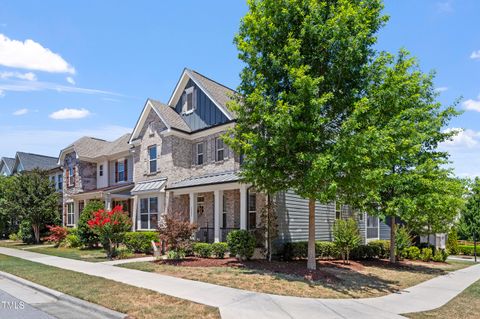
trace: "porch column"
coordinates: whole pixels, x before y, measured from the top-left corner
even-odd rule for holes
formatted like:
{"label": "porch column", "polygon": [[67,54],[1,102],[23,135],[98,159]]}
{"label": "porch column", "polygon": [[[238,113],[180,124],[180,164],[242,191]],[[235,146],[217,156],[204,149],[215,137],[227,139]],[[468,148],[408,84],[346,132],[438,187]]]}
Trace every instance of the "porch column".
{"label": "porch column", "polygon": [[133,196],[133,200],[132,207],[130,207],[131,212],[132,216],[132,231],[135,231],[136,225],[137,216],[138,204],[138,195],[134,195],[136,196]]}
{"label": "porch column", "polygon": [[105,208],[106,210],[110,210],[112,209],[111,204],[111,194],[105,194]]}
{"label": "porch column", "polygon": [[247,228],[247,185],[245,184],[241,184],[240,187],[240,229],[242,229],[246,230]]}
{"label": "porch column", "polygon": [[197,222],[196,199],[196,193],[191,192],[190,194],[189,192],[189,197],[190,215],[189,213],[190,223],[192,223],[192,224]]}
{"label": "porch column", "polygon": [[215,190],[214,193],[214,241],[216,242],[220,242],[220,226],[221,212],[223,205],[223,190]]}

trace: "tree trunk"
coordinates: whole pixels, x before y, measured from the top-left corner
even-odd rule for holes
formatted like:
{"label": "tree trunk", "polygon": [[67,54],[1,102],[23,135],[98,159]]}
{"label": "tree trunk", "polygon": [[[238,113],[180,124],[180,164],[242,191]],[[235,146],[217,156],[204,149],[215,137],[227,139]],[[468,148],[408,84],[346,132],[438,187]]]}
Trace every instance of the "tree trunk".
{"label": "tree trunk", "polygon": [[32,226],[34,233],[35,240],[36,244],[39,244],[40,242],[40,226],[35,224],[32,225]]}
{"label": "tree trunk", "polygon": [[391,226],[390,241],[390,263],[396,263],[395,243],[396,241],[396,223],[395,216],[391,216],[391,221],[390,228]]}
{"label": "tree trunk", "polygon": [[473,235],[474,243],[474,260],[476,264],[477,261],[477,240],[475,231]]}
{"label": "tree trunk", "polygon": [[308,239],[308,257],[307,268],[311,270],[315,270],[316,269],[315,246],[315,201],[317,201],[313,198],[309,198],[309,225],[308,230],[309,228]]}

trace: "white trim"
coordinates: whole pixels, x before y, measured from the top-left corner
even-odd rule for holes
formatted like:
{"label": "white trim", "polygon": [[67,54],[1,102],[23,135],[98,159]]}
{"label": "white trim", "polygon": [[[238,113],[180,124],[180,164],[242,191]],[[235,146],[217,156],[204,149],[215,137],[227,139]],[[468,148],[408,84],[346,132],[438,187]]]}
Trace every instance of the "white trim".
{"label": "white trim", "polygon": [[165,120],[153,105],[150,100],[147,100],[147,101],[134,129],[132,134],[128,143],[132,145],[132,141],[136,139],[138,134],[141,129],[145,125],[146,119],[146,118],[148,116],[147,109],[149,112],[152,108],[163,123],[164,123],[168,130],[172,129],[171,128]]}
{"label": "white trim", "polygon": [[188,187],[176,189],[167,189],[167,191],[172,192],[176,195],[182,195],[191,193],[195,193],[212,192],[216,190],[228,190],[241,189],[242,186],[247,184],[242,184],[238,182],[233,182],[229,183],[223,183],[208,185],[201,185],[192,187]]}
{"label": "white trim", "polygon": [[201,138],[222,132],[234,127],[236,123],[232,122],[231,122],[221,125],[217,126],[207,129],[202,130],[198,132],[192,133],[191,134],[182,132],[180,131],[169,129],[161,132],[160,134],[165,137],[167,136],[171,136],[172,135],[184,138],[188,140],[192,140]]}

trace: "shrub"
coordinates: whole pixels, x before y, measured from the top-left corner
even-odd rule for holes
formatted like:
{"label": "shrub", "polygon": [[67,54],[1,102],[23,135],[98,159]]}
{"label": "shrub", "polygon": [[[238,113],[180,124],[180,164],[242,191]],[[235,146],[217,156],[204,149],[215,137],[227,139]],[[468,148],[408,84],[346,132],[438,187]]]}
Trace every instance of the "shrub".
{"label": "shrub", "polygon": [[223,259],[225,255],[225,254],[228,250],[228,246],[227,243],[223,242],[216,242],[218,243],[214,243],[211,245],[211,249],[213,254],[216,258],[220,258]]}
{"label": "shrub", "polygon": [[256,243],[255,238],[246,230],[235,230],[230,232],[227,236],[227,242],[230,253],[234,254],[237,258],[244,259],[250,259],[253,255]]}
{"label": "shrub", "polygon": [[129,248],[125,247],[120,247],[119,249],[118,247],[116,254],[118,259],[127,259],[133,256],[133,254],[131,250]]}
{"label": "shrub", "polygon": [[447,250],[443,249],[436,249],[435,253],[432,258],[433,261],[438,262],[445,262],[448,256],[449,255]]}
{"label": "shrub", "polygon": [[189,221],[184,219],[181,214],[175,213],[177,214],[168,214],[163,217],[163,221],[159,228],[160,239],[165,241],[167,245],[169,251],[172,250],[177,251],[182,250],[185,256],[185,251],[190,249],[191,244],[193,235],[197,228],[196,224],[191,224]]}
{"label": "shrub", "polygon": [[177,260],[180,259],[184,259],[186,255],[184,250],[180,249],[176,249],[178,250],[169,250],[167,253],[167,259]]}
{"label": "shrub", "polygon": [[420,258],[422,261],[427,262],[431,260],[432,258],[433,252],[431,248],[423,248],[421,251]]}
{"label": "shrub", "polygon": [[18,236],[23,242],[27,244],[31,244],[35,243],[35,238],[31,224],[28,220],[22,220],[19,227]]}
{"label": "shrub", "polygon": [[[474,246],[472,245],[458,245],[458,248],[461,254],[469,256],[473,256],[474,254]],[[477,255],[480,251],[480,247],[477,247]]]}
{"label": "shrub", "polygon": [[452,228],[448,234],[447,236],[447,240],[446,247],[452,255],[456,255],[460,253],[458,241],[457,231],[456,228]]}
{"label": "shrub", "polygon": [[349,261],[350,252],[356,247],[360,244],[361,240],[356,222],[352,217],[347,220],[338,219],[335,223],[333,229],[333,235],[335,244],[342,256],[344,263],[348,263]]}
{"label": "shrub", "polygon": [[78,234],[83,245],[91,248],[99,244],[100,240],[97,234],[93,231],[91,227],[89,227],[88,222],[90,220],[94,217],[93,214],[98,211],[104,209],[104,205],[103,202],[96,200],[90,200],[85,206],[83,210],[80,214],[78,225]]}
{"label": "shrub", "polygon": [[442,250],[442,254],[443,260],[441,261],[445,262],[450,254],[449,250],[447,249],[442,249],[441,252]]}
{"label": "shrub", "polygon": [[[304,241],[299,242],[289,242],[284,244],[283,249],[283,257],[285,260],[289,260],[301,258],[307,258],[308,252],[308,242]],[[332,258],[336,259],[339,255],[339,251],[333,242],[322,241],[318,241],[315,243],[316,251],[316,257],[325,258]]]}
{"label": "shrub", "polygon": [[419,248],[415,246],[410,246],[406,251],[407,258],[412,260],[416,260],[420,259],[420,255],[421,253],[420,248]]}
{"label": "shrub", "polygon": [[16,241],[20,241],[21,239],[21,237],[17,234],[19,233],[13,233],[9,235],[9,240]]}
{"label": "shrub", "polygon": [[193,251],[196,256],[203,258],[208,258],[210,257],[212,253],[212,249],[211,244],[207,243],[200,242],[198,243],[193,244]]}
{"label": "shrub", "polygon": [[380,249],[378,246],[374,245],[370,245],[366,244],[368,245],[360,245],[356,247],[351,251],[350,256],[351,254],[351,259],[357,260],[361,260],[378,258],[378,257],[380,253]]}
{"label": "shrub", "polygon": [[384,259],[385,259],[389,258],[390,254],[390,241],[388,240],[373,240],[375,241],[371,241],[367,244],[370,246],[374,246],[378,247],[378,257]]}
{"label": "shrub", "polygon": [[396,254],[398,259],[406,255],[407,250],[412,244],[411,236],[409,232],[405,226],[402,226],[396,229],[396,240],[395,244],[396,248]]}
{"label": "shrub", "polygon": [[64,246],[66,247],[77,248],[82,246],[82,242],[80,238],[77,233],[68,233],[64,241]]}
{"label": "shrub", "polygon": [[94,213],[94,217],[90,220],[88,222],[89,227],[97,234],[106,252],[109,259],[112,259],[115,255],[118,244],[122,242],[125,234],[131,227],[131,222],[129,216],[123,212],[121,206],[116,206],[113,210],[109,211],[100,210]]}
{"label": "shrub", "polygon": [[[319,257],[323,259],[330,258],[334,258],[334,259],[338,258],[340,254],[337,247],[334,242],[321,241],[317,241],[315,244],[316,253],[316,257]],[[306,256],[308,253],[308,242],[306,242]]]}
{"label": "shrub", "polygon": [[127,232],[125,235],[124,242],[125,246],[133,252],[138,253],[144,253],[149,254],[153,253],[153,248],[151,243],[152,241],[157,242],[159,241],[159,236],[157,232],[150,231],[148,232],[142,232]]}
{"label": "shrub", "polygon": [[49,225],[46,227],[50,230],[50,234],[49,236],[44,238],[46,241],[54,243],[55,247],[58,247],[65,239],[67,237],[68,231],[66,227]]}

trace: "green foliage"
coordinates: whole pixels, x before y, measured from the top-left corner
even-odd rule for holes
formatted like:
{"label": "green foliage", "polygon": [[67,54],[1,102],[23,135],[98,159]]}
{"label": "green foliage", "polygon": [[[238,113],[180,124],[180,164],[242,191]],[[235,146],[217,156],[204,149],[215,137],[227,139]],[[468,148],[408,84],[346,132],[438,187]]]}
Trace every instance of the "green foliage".
{"label": "green foliage", "polygon": [[[283,258],[286,260],[290,260],[303,258],[307,258],[308,254],[308,242],[304,241],[299,242],[289,242],[284,244],[283,249]],[[333,242],[317,241],[315,244],[316,257],[323,258],[332,258],[336,259],[339,255],[339,251]]]}
{"label": "green foliage", "polygon": [[241,259],[250,259],[253,255],[256,243],[255,238],[246,230],[235,230],[228,233],[227,238],[227,243],[230,253],[236,256]]}
{"label": "green foliage", "polygon": [[455,255],[456,255],[460,252],[459,249],[458,238],[457,233],[457,229],[454,227],[452,227],[450,231],[447,235],[447,240],[446,247],[450,253],[450,254]]}
{"label": "green foliage", "polygon": [[78,234],[78,232],[72,232],[68,234],[67,235],[63,244],[66,247],[77,248],[82,247],[82,242]]}
{"label": "green foliage", "polygon": [[121,247],[117,249],[116,254],[117,258],[120,259],[127,259],[132,257],[133,255],[132,251],[127,247]]}
{"label": "green foliage", "polygon": [[27,244],[31,244],[35,243],[35,236],[30,221],[25,219],[24,221],[23,219],[19,226],[18,237],[20,237],[23,242]]}
{"label": "green foliage", "polygon": [[346,220],[340,219],[335,222],[333,229],[333,234],[334,242],[339,251],[342,255],[344,262],[349,263],[349,256],[351,251],[361,243],[361,237],[359,233],[357,223],[352,217]]}
{"label": "green foliage", "polygon": [[218,243],[213,243],[211,246],[212,254],[217,258],[223,259],[225,255],[228,250],[228,244],[224,242],[216,242]]}
{"label": "green foliage", "polygon": [[212,245],[208,243],[197,243],[193,244],[193,251],[196,256],[203,258],[208,258],[211,256],[212,252]]}
{"label": "green foliage", "polygon": [[0,234],[16,234],[19,229],[18,225],[22,217],[17,209],[16,200],[16,196],[17,176],[0,176]]}
{"label": "green foliage", "polygon": [[93,213],[99,210],[104,209],[104,202],[97,200],[88,201],[80,215],[78,226],[78,234],[83,245],[87,247],[91,248],[98,245],[100,241],[98,235],[96,235],[92,229],[88,226],[87,222],[93,218]]}
{"label": "green foliage", "polygon": [[167,259],[176,260],[184,259],[186,255],[185,251],[182,249],[178,249],[176,250],[169,250],[167,253]]}
{"label": "green foliage", "polygon": [[[28,221],[33,231],[34,238],[34,242],[39,243],[40,239],[41,233],[46,231],[46,225],[56,225],[60,223],[60,217],[58,213],[58,202],[59,196],[49,179],[46,171],[38,170],[23,172],[16,176],[14,185],[15,193],[15,202],[11,203],[19,215],[23,217],[23,220]],[[22,234],[27,234],[25,229]]]}
{"label": "green foliage", "polygon": [[421,252],[419,247],[414,246],[410,246],[410,247],[406,249],[406,256],[407,258],[412,260],[416,260],[420,259]]}
{"label": "green foliage", "polygon": [[406,227],[405,226],[401,226],[396,229],[396,241],[395,243],[397,258],[401,259],[400,258],[407,255],[406,252],[408,248],[412,245],[412,242],[410,233]]}
{"label": "green foliage", "polygon": [[431,260],[433,255],[433,252],[431,248],[423,248],[421,251],[420,258],[422,261],[427,262]]}
{"label": "green foliage", "polygon": [[267,193],[267,204],[263,206],[260,212],[260,222],[257,228],[259,236],[260,238],[256,241],[266,245],[264,246],[264,253],[271,262],[272,254],[272,248],[274,239],[278,236],[277,206],[271,195]]}
{"label": "green foliage", "polygon": [[[459,245],[458,248],[459,248],[459,252],[463,255],[472,256],[474,255],[474,246],[472,245]],[[478,246],[477,247],[477,254],[479,254],[480,256],[480,250]]]}
{"label": "green foliage", "polygon": [[445,262],[448,257],[449,254],[447,250],[443,249],[436,249],[436,250],[433,257],[432,258],[433,261],[438,262]]}
{"label": "green foliage", "polygon": [[389,258],[390,252],[390,241],[388,240],[376,240],[368,242],[368,245],[373,246],[377,246],[378,248],[378,253],[379,253],[378,257],[383,259],[388,258]]}
{"label": "green foliage", "polygon": [[13,233],[11,234],[10,234],[8,238],[10,239],[8,240],[16,241],[20,241],[21,239],[21,237],[17,234],[19,233]]}
{"label": "green foliage", "polygon": [[480,237],[480,178],[476,177],[474,181],[471,183],[466,206],[462,213],[460,220],[460,227],[466,239],[474,240],[474,234],[477,241]]}
{"label": "green foliage", "polygon": [[376,245],[370,245],[366,244],[368,245],[359,245],[352,249],[351,253],[350,254],[351,259],[356,260],[369,260],[377,258],[379,258],[380,254],[381,254],[381,250],[380,246]]}
{"label": "green foliage", "polygon": [[125,246],[132,251],[136,253],[144,253],[149,254],[153,253],[153,248],[151,243],[152,241],[157,242],[159,241],[159,235],[157,232],[149,231],[139,231],[135,232],[129,232],[125,233],[124,242]]}

